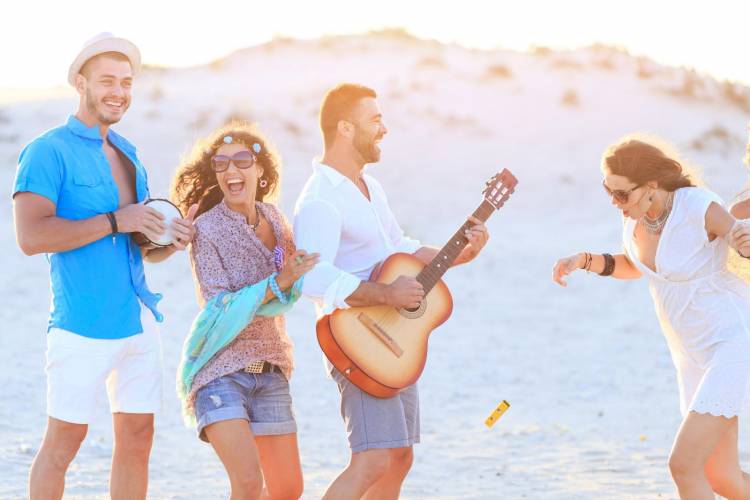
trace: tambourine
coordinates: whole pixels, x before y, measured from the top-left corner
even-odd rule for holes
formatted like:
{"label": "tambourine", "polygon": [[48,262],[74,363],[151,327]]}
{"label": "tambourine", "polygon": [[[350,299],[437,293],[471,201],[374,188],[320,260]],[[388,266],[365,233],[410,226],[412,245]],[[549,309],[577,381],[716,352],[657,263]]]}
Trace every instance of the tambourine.
{"label": "tambourine", "polygon": [[176,218],[184,218],[178,207],[168,200],[159,198],[149,198],[144,204],[157,211],[165,217],[164,223],[168,226],[164,233],[154,240],[143,234],[143,237],[149,242],[160,247],[165,247],[171,245],[174,240],[171,224],[172,220]]}

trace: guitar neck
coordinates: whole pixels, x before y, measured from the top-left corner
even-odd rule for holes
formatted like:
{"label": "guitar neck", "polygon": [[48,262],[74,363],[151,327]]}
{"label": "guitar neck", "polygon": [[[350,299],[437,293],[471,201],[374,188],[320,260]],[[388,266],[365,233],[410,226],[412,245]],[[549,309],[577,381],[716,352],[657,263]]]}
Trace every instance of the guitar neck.
{"label": "guitar neck", "polygon": [[[425,295],[430,291],[441,278],[447,269],[451,267],[458,256],[468,243],[468,240],[465,235],[465,231],[472,227],[474,224],[467,220],[444,246],[428,265],[418,274],[416,278],[424,288]],[[495,210],[494,206],[485,200],[474,212],[472,215],[484,223]]]}

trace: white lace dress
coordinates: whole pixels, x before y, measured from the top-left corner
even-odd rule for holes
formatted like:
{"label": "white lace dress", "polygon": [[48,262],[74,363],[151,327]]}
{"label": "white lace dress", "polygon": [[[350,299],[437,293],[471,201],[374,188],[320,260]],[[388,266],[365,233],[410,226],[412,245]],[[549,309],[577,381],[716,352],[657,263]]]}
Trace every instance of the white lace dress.
{"label": "white lace dress", "polygon": [[722,200],[712,192],[701,188],[692,187],[676,190],[672,210],[667,220],[658,244],[655,259],[656,273],[640,261],[634,238],[636,221],[627,218],[624,224],[623,241],[626,254],[649,281],[656,312],[678,373],[681,409],[683,416],[689,411],[729,417],[736,416],[750,411],[750,286],[726,269],[728,246],[724,239],[718,237],[709,242],[705,229],[705,214],[712,201],[722,205]]}

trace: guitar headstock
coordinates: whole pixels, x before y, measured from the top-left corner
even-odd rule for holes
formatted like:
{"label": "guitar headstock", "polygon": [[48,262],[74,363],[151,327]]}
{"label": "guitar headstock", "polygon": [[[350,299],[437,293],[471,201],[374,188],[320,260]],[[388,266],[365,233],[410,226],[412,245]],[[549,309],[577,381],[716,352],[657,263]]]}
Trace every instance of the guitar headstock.
{"label": "guitar headstock", "polygon": [[486,182],[486,186],[483,192],[484,199],[493,206],[496,210],[502,207],[503,205],[514,191],[518,181],[508,169],[503,169],[501,172],[496,174]]}

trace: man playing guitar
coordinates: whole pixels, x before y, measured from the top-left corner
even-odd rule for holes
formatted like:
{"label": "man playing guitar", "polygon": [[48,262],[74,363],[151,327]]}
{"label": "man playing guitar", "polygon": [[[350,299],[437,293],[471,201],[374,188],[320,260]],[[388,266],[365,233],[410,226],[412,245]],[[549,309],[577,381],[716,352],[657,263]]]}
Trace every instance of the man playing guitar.
{"label": "man playing guitar", "polygon": [[[329,314],[336,309],[376,305],[388,305],[398,308],[418,308],[424,296],[424,288],[414,277],[401,276],[389,285],[369,280],[374,268],[388,256],[398,252],[411,253],[427,265],[437,254],[437,249],[421,246],[419,242],[405,236],[389,207],[385,193],[379,182],[364,172],[364,165],[380,161],[379,143],[387,131],[373,89],[344,82],[330,90],[324,98],[320,113],[320,124],[324,142],[324,157],[313,163],[313,171],[297,201],[295,209],[294,230],[297,247],[320,253],[320,263],[304,278],[303,293],[316,301],[318,316]],[[350,463],[330,485],[324,499],[362,498],[398,498],[401,486],[413,462],[413,444],[419,442],[419,403],[416,383],[407,387],[393,397],[379,398],[369,395],[350,382],[343,374],[329,364],[330,374],[337,382],[341,397],[341,409],[352,453]],[[454,266],[474,259],[489,238],[487,230],[480,220],[472,217],[470,221],[475,224],[466,233],[468,244],[454,261]]]}

